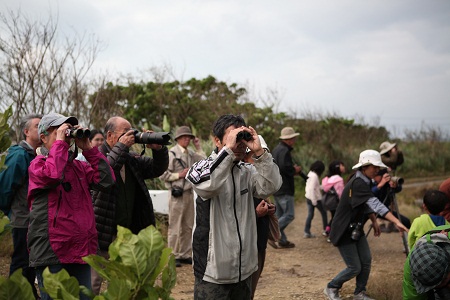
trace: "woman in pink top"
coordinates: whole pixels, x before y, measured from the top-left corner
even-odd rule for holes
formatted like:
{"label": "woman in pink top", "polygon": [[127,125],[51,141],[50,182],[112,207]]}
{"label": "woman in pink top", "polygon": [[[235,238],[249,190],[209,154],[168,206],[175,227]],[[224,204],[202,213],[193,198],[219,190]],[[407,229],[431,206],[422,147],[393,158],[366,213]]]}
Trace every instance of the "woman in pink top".
{"label": "woman in pink top", "polygon": [[[345,166],[343,162],[338,160],[334,160],[336,161],[331,162],[328,167],[329,171],[327,176],[322,179],[322,187],[324,192],[328,192],[332,188],[334,188],[339,198],[341,197],[345,185],[341,174],[345,173]],[[328,235],[330,231],[333,218],[336,210],[330,210],[331,214],[331,218],[326,228],[326,234]]]}

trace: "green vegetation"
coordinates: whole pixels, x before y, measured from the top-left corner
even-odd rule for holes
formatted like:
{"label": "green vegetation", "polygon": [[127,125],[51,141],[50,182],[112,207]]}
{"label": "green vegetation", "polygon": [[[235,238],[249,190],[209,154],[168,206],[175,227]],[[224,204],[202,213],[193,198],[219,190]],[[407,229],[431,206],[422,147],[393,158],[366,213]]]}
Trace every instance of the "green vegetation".
{"label": "green vegetation", "polygon": [[[46,268],[43,273],[45,291],[54,299],[61,299],[66,300],[79,299],[80,291],[94,299],[156,299],[169,300],[172,288],[176,285],[176,277],[175,260],[170,248],[165,248],[162,235],[153,225],[142,230],[136,235],[126,228],[118,226],[118,233],[117,238],[109,247],[110,260],[97,255],[92,255],[82,258],[108,281],[108,288],[98,296],[93,295],[92,291],[83,286],[79,286],[78,282],[75,277],[71,277],[64,269],[57,273],[53,274]],[[29,282],[21,274],[21,270],[17,270],[11,277],[7,278],[0,277],[0,299],[34,299]]]}

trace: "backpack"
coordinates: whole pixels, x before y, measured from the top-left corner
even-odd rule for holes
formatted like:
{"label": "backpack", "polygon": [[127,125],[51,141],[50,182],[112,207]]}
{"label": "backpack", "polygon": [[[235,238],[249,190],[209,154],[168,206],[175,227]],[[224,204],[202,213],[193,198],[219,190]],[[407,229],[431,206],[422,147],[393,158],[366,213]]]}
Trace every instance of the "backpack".
{"label": "backpack", "polygon": [[324,206],[326,210],[336,210],[339,202],[339,196],[333,186],[329,191],[324,193],[321,200],[323,205]]}

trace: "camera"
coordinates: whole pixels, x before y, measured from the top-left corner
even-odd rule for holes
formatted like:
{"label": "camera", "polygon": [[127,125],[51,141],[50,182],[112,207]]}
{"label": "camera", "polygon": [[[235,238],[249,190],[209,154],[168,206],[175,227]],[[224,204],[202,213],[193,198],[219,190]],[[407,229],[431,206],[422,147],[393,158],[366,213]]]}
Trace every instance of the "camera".
{"label": "camera", "polygon": [[75,128],[71,128],[66,131],[66,136],[68,136],[74,138],[82,139],[83,138],[89,138],[91,134],[91,132],[89,129]]}
{"label": "camera", "polygon": [[361,238],[362,234],[362,224],[358,222],[359,223],[351,223],[349,227],[349,228],[351,231],[351,239],[355,241],[357,241]]}
{"label": "camera", "polygon": [[402,185],[404,183],[404,179],[401,177],[393,176],[392,178],[391,176],[391,181],[395,182],[398,185]]}
{"label": "camera", "polygon": [[242,140],[242,139],[246,141],[251,141],[253,138],[251,134],[248,132],[246,131],[242,131],[238,133],[236,137],[236,141],[238,142]]}
{"label": "camera", "polygon": [[169,133],[167,132],[139,132],[138,130],[134,130],[135,142],[135,143],[146,144],[170,145],[171,143],[170,141],[171,137]]}

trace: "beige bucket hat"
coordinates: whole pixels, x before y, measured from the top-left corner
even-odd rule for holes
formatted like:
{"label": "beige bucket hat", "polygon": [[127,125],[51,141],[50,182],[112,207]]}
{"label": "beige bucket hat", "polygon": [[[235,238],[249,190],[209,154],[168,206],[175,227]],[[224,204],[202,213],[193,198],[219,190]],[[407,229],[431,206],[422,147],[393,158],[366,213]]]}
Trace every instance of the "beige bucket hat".
{"label": "beige bucket hat", "polygon": [[280,135],[279,139],[284,140],[293,138],[300,135],[300,133],[296,133],[292,127],[286,127],[281,130],[281,137]]}
{"label": "beige bucket hat", "polygon": [[191,138],[195,138],[191,130],[188,126],[181,126],[179,127],[178,127],[175,134],[175,138],[173,139],[177,140],[179,137],[184,136],[190,136]]}
{"label": "beige bucket hat", "polygon": [[382,155],[388,152],[396,146],[396,143],[391,143],[387,141],[386,141],[380,144],[380,154]]}

